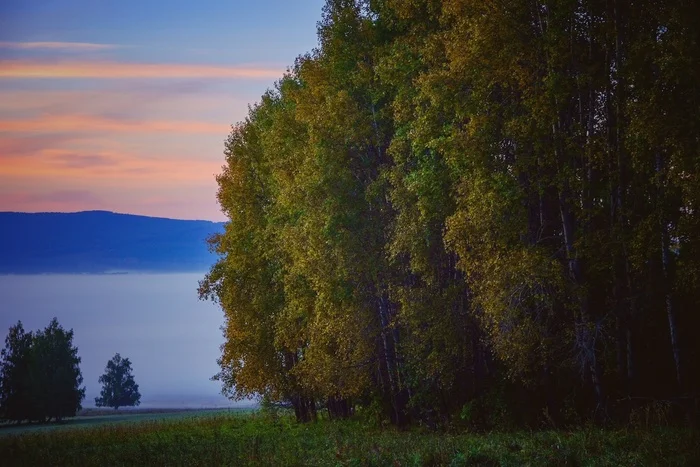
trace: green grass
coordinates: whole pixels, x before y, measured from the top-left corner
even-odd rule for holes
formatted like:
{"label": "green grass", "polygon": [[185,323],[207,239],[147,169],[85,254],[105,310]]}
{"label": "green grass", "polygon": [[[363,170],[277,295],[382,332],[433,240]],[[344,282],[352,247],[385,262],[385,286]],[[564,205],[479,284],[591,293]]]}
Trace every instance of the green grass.
{"label": "green grass", "polygon": [[631,465],[700,465],[700,435],[697,431],[667,428],[645,431],[586,429],[569,432],[554,431],[477,434],[454,434],[374,427],[355,420],[341,422],[323,421],[302,425],[296,424],[289,416],[271,417],[261,415],[218,412],[146,419],[95,424],[79,428],[65,427],[59,430],[27,432],[0,437],[0,465],[193,465],[320,466],[417,466],[428,465],[463,466],[471,465],[540,466],[580,465],[603,466]]}
{"label": "green grass", "polygon": [[135,423],[147,421],[174,420],[185,418],[191,419],[196,417],[219,416],[229,414],[238,415],[249,414],[252,409],[234,409],[170,410],[125,410],[112,412],[108,411],[84,411],[89,415],[80,415],[67,419],[61,423],[39,424],[0,424],[0,437],[11,435],[19,435],[27,433],[82,428],[91,428],[99,425],[119,423]]}

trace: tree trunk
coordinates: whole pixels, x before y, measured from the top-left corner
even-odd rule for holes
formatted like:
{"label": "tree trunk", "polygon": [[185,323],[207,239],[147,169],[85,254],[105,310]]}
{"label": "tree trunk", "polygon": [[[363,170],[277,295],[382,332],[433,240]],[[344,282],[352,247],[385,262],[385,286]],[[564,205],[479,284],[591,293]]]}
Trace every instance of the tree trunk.
{"label": "tree trunk", "polygon": [[380,335],[382,352],[380,352],[379,369],[382,378],[387,382],[389,403],[391,407],[390,417],[393,424],[402,425],[407,422],[407,414],[406,410],[408,402],[408,398],[406,390],[401,383],[397,358],[398,336],[398,331],[391,326],[390,309],[390,300],[386,294],[382,293],[378,300],[378,307],[380,322]]}
{"label": "tree trunk", "polygon": [[598,358],[596,346],[597,328],[597,323],[593,323],[591,319],[588,292],[585,287],[581,263],[574,248],[575,218],[569,205],[570,197],[566,188],[560,192],[559,202],[564,240],[570,276],[577,289],[576,292],[579,296],[579,306],[578,315],[575,320],[575,332],[576,346],[579,351],[579,358],[584,374],[589,374],[594,391],[597,404],[600,408],[604,408],[604,397],[602,383],[602,370]]}
{"label": "tree trunk", "polygon": [[347,398],[341,398],[329,397],[326,405],[328,413],[330,419],[344,419],[350,417],[352,413],[352,405]]}
{"label": "tree trunk", "polygon": [[311,421],[316,419],[315,403],[313,399],[303,396],[297,395],[290,398],[294,409],[297,422],[302,423],[307,423]]}
{"label": "tree trunk", "polygon": [[663,288],[665,308],[669,325],[669,331],[671,347],[675,367],[676,381],[679,389],[682,389],[682,377],[680,348],[677,325],[677,318],[672,295],[672,258],[670,250],[670,236],[668,228],[668,223],[665,219],[663,204],[664,195],[663,184],[661,180],[664,171],[662,155],[657,151],[656,156],[655,166],[659,185],[658,189],[660,245],[661,253],[661,261],[663,280]]}

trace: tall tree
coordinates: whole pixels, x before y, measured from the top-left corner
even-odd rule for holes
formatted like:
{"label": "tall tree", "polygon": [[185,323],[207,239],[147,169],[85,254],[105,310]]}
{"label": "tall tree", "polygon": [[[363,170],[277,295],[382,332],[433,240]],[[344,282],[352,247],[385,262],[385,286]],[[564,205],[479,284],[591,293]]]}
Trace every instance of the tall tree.
{"label": "tall tree", "polygon": [[0,355],[0,419],[17,422],[32,419],[33,406],[32,406],[30,381],[31,349],[33,337],[31,332],[25,332],[22,324],[20,320],[16,325],[11,327],[5,340],[5,346]]}
{"label": "tall tree", "polygon": [[46,328],[35,333],[30,352],[31,365],[30,370],[32,405],[35,412],[34,418],[40,421],[54,420],[59,421],[66,417],[74,416],[81,407],[81,403],[85,395],[85,388],[81,386],[83,379],[79,365],[81,361],[77,347],[73,347],[73,330],[65,331],[54,317]]}
{"label": "tall tree", "polygon": [[[199,296],[217,301],[225,312],[224,335],[226,339],[219,362],[221,370],[214,378],[222,382],[224,393],[236,400],[257,395],[273,401],[292,402],[300,420],[311,420],[315,408],[312,399],[297,381],[293,372],[303,352],[303,341],[278,339],[277,321],[283,316],[285,292],[281,255],[274,225],[269,215],[274,199],[274,184],[270,177],[272,165],[268,159],[272,155],[264,151],[262,138],[274,123],[277,115],[284,115],[285,106],[278,93],[270,91],[262,99],[261,103],[251,109],[247,120],[234,127],[226,143],[226,163],[222,174],[217,177],[219,203],[229,219],[224,233],[210,238],[210,247],[222,257],[200,284]],[[293,131],[299,126],[291,124],[289,136],[281,142],[292,147],[295,139]],[[281,154],[288,154],[284,147],[280,147]],[[282,80],[281,87],[288,81]]]}
{"label": "tall tree", "polygon": [[377,402],[391,421],[448,419],[472,404],[505,403],[516,418],[532,423],[544,407],[552,417],[625,415],[631,396],[654,397],[696,395],[700,346],[691,337],[700,296],[700,242],[698,234],[700,124],[698,75],[700,15],[692,2],[600,0],[483,2],[470,0],[328,0],[319,27],[319,47],[303,57],[232,132],[226,146],[226,165],[219,179],[219,202],[230,220],[225,233],[210,242],[221,258],[201,284],[200,297],[218,299],[227,317],[220,376],[226,391],[237,397],[256,394],[292,401],[301,420],[308,420],[318,404],[343,408]]}

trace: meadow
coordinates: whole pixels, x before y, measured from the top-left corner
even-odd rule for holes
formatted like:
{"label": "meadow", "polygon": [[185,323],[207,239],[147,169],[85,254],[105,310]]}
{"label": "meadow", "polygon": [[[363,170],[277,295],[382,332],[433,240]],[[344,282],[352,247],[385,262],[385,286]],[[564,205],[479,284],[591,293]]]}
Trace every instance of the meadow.
{"label": "meadow", "polygon": [[418,428],[402,430],[357,419],[341,421],[322,420],[306,424],[297,424],[289,414],[226,410],[85,417],[65,424],[38,429],[34,426],[0,429],[0,457],[2,465],[173,465],[398,466],[519,466],[523,465],[542,466],[579,465],[603,466],[634,465],[700,465],[700,434],[693,430],[666,427],[644,430],[585,428],[569,431],[563,430],[478,433],[430,431]]}
{"label": "meadow", "polygon": [[119,410],[107,409],[84,409],[78,412],[77,416],[66,419],[60,423],[25,423],[21,424],[9,423],[0,423],[0,437],[14,435],[23,435],[32,433],[86,428],[88,429],[107,424],[136,423],[198,418],[215,416],[248,414],[253,409],[245,408],[238,408],[224,409],[220,408],[206,409],[128,409]]}

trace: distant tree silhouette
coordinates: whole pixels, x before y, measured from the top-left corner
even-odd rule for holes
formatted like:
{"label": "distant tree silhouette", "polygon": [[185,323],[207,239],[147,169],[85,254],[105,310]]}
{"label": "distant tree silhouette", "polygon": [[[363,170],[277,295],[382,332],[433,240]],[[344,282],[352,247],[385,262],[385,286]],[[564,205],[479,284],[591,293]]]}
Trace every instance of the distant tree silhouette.
{"label": "distant tree silhouette", "polygon": [[78,349],[72,344],[73,330],[67,331],[61,327],[55,317],[46,328],[33,333],[24,331],[21,321],[10,328],[0,360],[0,418],[11,421],[48,421],[52,419],[59,421],[68,416],[74,416],[80,407],[86,389],[80,387],[83,380],[79,366],[81,359],[77,356]]}
{"label": "distant tree silhouette", "polygon": [[131,361],[127,358],[122,359],[119,353],[116,353],[114,357],[108,362],[104,374],[97,380],[103,385],[100,397],[95,398],[95,402],[98,407],[112,407],[116,410],[120,407],[139,405],[141,396],[132,374]]}
{"label": "distant tree silhouette", "polygon": [[81,403],[85,395],[85,388],[80,387],[83,379],[79,366],[81,360],[77,353],[78,349],[72,345],[73,331],[64,331],[55,317],[44,330],[35,333],[31,350],[31,363],[30,367],[31,381],[32,404],[35,414],[31,418],[38,421],[49,421],[53,419],[60,422],[64,417],[74,416],[81,407]]}
{"label": "distant tree silhouette", "polygon": [[5,340],[5,346],[0,355],[0,419],[19,422],[31,418],[31,414],[30,371],[30,354],[33,336],[31,332],[25,332],[22,324],[19,320],[16,325],[11,327]]}

